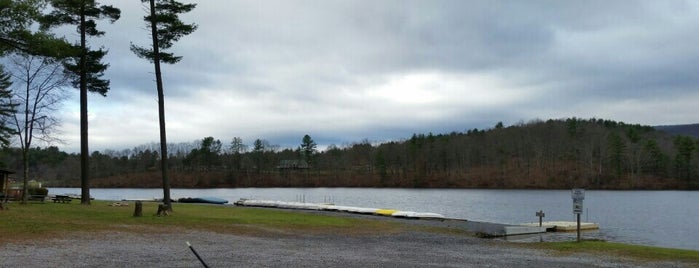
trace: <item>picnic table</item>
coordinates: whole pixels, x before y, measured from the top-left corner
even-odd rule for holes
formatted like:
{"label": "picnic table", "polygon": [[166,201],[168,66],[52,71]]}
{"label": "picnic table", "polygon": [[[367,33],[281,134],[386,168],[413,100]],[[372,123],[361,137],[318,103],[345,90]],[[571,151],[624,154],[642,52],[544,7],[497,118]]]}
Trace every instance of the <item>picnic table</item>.
{"label": "picnic table", "polygon": [[72,197],[65,195],[55,195],[52,199],[54,203],[68,203],[72,201]]}

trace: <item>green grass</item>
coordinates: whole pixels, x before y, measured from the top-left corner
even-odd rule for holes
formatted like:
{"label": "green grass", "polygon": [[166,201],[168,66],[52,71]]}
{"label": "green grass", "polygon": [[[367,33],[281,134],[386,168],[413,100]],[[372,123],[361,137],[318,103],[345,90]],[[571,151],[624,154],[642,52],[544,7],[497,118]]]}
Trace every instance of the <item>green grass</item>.
{"label": "green grass", "polygon": [[646,261],[679,261],[699,264],[699,251],[678,249],[663,248],[647,246],[634,245],[594,240],[587,241],[586,240],[579,242],[572,241],[566,242],[534,243],[526,245],[536,248],[547,249],[553,250],[562,254],[586,253],[597,254],[604,254],[614,256],[621,256]]}
{"label": "green grass", "polygon": [[24,205],[14,203],[9,205],[9,210],[0,211],[0,237],[5,241],[16,239],[34,239],[55,237],[70,232],[84,232],[118,230],[133,232],[141,232],[166,231],[178,228],[204,230],[226,233],[249,233],[261,235],[270,234],[291,234],[295,232],[316,233],[331,233],[342,232],[348,234],[354,234],[370,232],[392,232],[400,229],[397,224],[344,217],[337,217],[268,209],[192,204],[173,204],[173,213],[168,217],[156,217],[157,203],[151,202],[143,202],[143,217],[133,217],[134,203],[129,201],[129,206],[121,207],[108,206],[112,202],[100,201],[93,201],[91,205],[82,205],[78,202],[66,204],[58,203],[32,203]]}

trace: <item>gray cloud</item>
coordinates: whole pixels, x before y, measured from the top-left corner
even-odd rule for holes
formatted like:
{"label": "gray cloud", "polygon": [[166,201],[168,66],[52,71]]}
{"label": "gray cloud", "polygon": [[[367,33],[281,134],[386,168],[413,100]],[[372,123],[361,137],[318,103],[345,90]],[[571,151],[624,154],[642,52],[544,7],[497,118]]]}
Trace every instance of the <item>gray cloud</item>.
{"label": "gray cloud", "polygon": [[[699,48],[694,45],[699,26],[699,11],[694,3],[681,1],[587,1],[581,2],[547,1],[242,1],[209,0],[198,2],[198,7],[182,19],[199,24],[199,29],[176,44],[172,51],[185,57],[179,64],[164,67],[169,142],[188,141],[211,136],[227,141],[238,135],[248,143],[259,137],[286,146],[295,147],[306,132],[321,141],[338,144],[368,140],[406,139],[413,133],[463,131],[467,129],[492,127],[498,121],[510,124],[538,118],[597,117],[652,125],[696,122],[691,101],[696,95]],[[95,149],[118,149],[158,140],[156,97],[152,66],[144,60],[136,58],[128,49],[129,43],[148,44],[148,36],[141,18],[144,14],[140,2],[106,1],[122,9],[122,19],[112,25],[103,25],[108,35],[94,42],[109,49],[108,61],[111,65],[107,75],[112,81],[112,90],[107,98],[92,97],[91,145]],[[70,149],[78,146],[74,104],[67,109],[64,131]]]}

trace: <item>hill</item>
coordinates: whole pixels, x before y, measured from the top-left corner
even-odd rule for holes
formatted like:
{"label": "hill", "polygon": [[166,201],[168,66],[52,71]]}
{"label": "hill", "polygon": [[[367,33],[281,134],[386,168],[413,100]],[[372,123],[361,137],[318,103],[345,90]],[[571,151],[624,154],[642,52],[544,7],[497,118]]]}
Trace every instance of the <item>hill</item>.
{"label": "hill", "polygon": [[681,135],[690,136],[695,138],[699,138],[699,124],[686,124],[682,125],[671,125],[655,126],[654,128],[672,135]]}
{"label": "hill", "polygon": [[[463,132],[415,134],[403,140],[374,144],[366,141],[340,146],[331,146],[321,152],[287,148],[283,149],[258,140],[252,150],[224,149],[220,141],[208,136],[189,150],[170,149],[169,163],[172,187],[188,188],[201,187],[362,187],[463,188],[508,188],[567,189],[577,187],[592,189],[690,189],[699,188],[699,143],[696,138],[672,135],[649,126],[633,125],[607,120],[570,118],[544,121],[538,120],[505,127],[501,122],[487,130],[471,129]],[[96,187],[162,187],[158,169],[160,157],[155,146],[141,146],[130,150],[93,152],[90,157],[91,186]],[[79,156],[58,151],[55,147],[31,149],[30,176],[51,186],[80,187]],[[10,168],[21,170],[18,149],[6,149],[1,160]]]}

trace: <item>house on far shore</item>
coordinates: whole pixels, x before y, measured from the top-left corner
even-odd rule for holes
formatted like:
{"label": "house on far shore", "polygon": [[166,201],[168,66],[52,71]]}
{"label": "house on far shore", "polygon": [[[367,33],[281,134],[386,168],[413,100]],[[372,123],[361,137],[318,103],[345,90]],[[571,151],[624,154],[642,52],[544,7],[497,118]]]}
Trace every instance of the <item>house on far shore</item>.
{"label": "house on far shore", "polygon": [[302,160],[281,160],[278,166],[277,165],[277,169],[281,171],[286,170],[301,170],[308,169],[309,167],[308,163]]}

